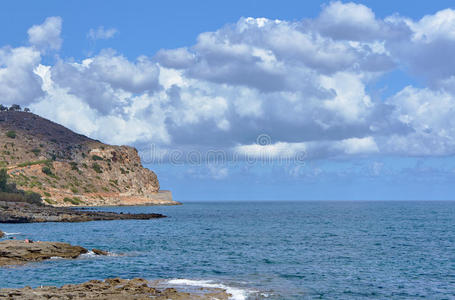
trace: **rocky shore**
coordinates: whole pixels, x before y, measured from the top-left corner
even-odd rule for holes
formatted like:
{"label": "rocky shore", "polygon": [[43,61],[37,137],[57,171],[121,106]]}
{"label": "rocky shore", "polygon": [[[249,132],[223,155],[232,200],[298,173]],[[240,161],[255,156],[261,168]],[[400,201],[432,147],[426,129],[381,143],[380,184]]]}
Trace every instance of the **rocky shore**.
{"label": "rocky shore", "polygon": [[189,293],[184,291],[180,291],[174,288],[160,288],[151,286],[150,282],[144,279],[138,278],[129,280],[114,278],[101,281],[97,280],[93,280],[80,284],[69,284],[61,287],[47,286],[33,289],[29,287],[18,289],[0,289],[0,299],[94,299],[117,300],[150,299],[163,300],[167,299],[180,300],[207,300],[211,299],[226,300],[231,296],[224,289],[210,288],[201,288],[197,293],[193,292]]}
{"label": "rocky shore", "polygon": [[73,259],[81,255],[88,252],[88,250],[79,246],[73,246],[67,243],[55,242],[32,242],[28,240],[6,240],[0,242],[0,266],[24,264],[28,262],[35,262],[45,260],[54,257]]}
{"label": "rocky shore", "polygon": [[24,202],[12,202],[0,201],[0,223],[24,223],[47,222],[80,222],[106,220],[117,220],[138,219],[143,220],[166,217],[164,215],[152,213],[150,214],[127,214],[110,212],[106,212],[87,210],[80,210],[62,207],[42,206],[32,204]]}

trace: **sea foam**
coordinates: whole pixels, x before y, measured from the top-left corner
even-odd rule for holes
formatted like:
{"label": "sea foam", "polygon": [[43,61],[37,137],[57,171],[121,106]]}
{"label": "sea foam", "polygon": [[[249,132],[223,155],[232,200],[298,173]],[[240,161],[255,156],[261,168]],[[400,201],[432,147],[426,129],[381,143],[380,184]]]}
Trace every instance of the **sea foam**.
{"label": "sea foam", "polygon": [[220,288],[226,290],[226,292],[233,296],[229,299],[236,300],[246,300],[249,294],[256,292],[229,286],[227,286],[221,283],[217,283],[212,280],[201,280],[181,279],[172,279],[167,281],[168,284],[175,285],[181,285],[201,287],[210,288]]}

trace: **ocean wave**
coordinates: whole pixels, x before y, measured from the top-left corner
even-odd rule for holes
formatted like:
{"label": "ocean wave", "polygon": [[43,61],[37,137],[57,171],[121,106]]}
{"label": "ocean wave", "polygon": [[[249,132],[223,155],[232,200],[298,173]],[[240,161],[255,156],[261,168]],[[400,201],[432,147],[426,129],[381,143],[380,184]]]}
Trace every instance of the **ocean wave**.
{"label": "ocean wave", "polygon": [[23,234],[19,232],[17,233],[16,233],[2,232],[7,236],[14,235],[21,235]]}
{"label": "ocean wave", "polygon": [[80,255],[79,258],[91,258],[99,256],[97,255],[93,252],[93,251],[89,250],[88,252]]}
{"label": "ocean wave", "polygon": [[[87,251],[89,252],[80,255],[79,258],[87,259],[88,258],[102,257],[105,255],[100,255],[96,254],[91,250]],[[120,253],[118,253],[108,252],[106,256],[116,257],[125,256],[124,254]]]}
{"label": "ocean wave", "polygon": [[171,279],[166,282],[171,285],[179,285],[190,286],[210,288],[220,288],[226,290],[226,292],[233,296],[229,299],[236,300],[246,300],[250,294],[258,292],[256,291],[248,290],[230,286],[225,285],[221,283],[217,283],[212,280],[203,280],[181,279]]}

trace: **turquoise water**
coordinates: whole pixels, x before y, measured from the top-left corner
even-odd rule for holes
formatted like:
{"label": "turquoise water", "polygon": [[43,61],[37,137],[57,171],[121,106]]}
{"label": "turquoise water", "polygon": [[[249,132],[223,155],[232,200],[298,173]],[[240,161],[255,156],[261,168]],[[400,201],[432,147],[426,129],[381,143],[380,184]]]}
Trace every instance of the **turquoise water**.
{"label": "turquoise water", "polygon": [[236,299],[313,299],[455,299],[455,202],[227,202],[223,203],[188,203],[182,206],[166,207],[114,207],[105,209],[127,212],[155,212],[167,214],[169,218],[143,221],[137,220],[78,223],[0,224],[0,229],[21,238],[70,242],[88,248],[99,248],[108,250],[120,256],[96,257],[91,255],[75,260],[53,260],[0,270],[0,286],[5,287],[60,285],[117,276],[125,278],[140,277],[152,279],[182,279],[171,283],[177,284],[223,285],[231,288]]}

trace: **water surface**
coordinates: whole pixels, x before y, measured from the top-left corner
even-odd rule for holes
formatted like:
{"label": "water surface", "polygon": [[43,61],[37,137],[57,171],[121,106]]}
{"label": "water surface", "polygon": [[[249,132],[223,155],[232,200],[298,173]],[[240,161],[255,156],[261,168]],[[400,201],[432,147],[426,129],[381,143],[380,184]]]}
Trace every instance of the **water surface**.
{"label": "water surface", "polygon": [[1,287],[12,287],[51,285],[60,285],[110,277],[161,279],[171,280],[175,284],[221,285],[230,287],[236,298],[269,299],[411,299],[421,298],[442,299],[455,298],[455,202],[256,202],[188,203],[182,206],[162,207],[112,207],[104,209],[120,212],[154,212],[166,214],[169,218],[150,220],[104,221],[80,223],[0,224],[0,229],[9,233],[20,233],[17,237],[38,240],[62,241],[90,248],[100,248],[122,256],[94,257],[90,255],[76,260],[55,260],[0,270]]}

